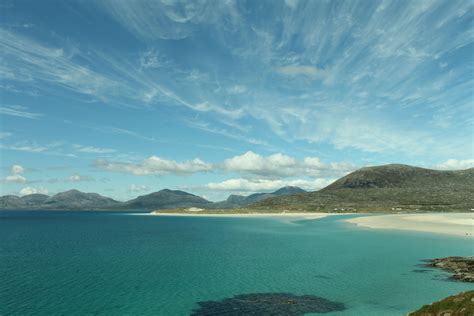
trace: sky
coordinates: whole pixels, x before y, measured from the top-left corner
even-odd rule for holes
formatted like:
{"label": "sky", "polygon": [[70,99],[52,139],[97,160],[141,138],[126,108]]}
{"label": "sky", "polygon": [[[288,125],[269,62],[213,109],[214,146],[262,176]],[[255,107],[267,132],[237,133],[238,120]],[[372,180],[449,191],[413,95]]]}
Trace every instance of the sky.
{"label": "sky", "polygon": [[360,167],[396,163],[439,169],[465,169],[474,166],[474,45],[474,2],[461,0],[435,1],[262,1],[225,0],[203,1],[146,1],[142,0],[56,1],[0,0],[0,194],[58,193],[72,188],[125,200],[166,188],[184,190],[215,201],[224,199],[229,195],[273,191],[283,186],[294,185],[313,191]]}

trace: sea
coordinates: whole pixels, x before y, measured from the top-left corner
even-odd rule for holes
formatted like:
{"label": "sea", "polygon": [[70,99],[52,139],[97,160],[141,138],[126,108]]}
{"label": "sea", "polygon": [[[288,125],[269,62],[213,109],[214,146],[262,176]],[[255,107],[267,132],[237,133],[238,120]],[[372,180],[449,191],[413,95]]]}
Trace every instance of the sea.
{"label": "sea", "polygon": [[453,281],[446,272],[425,267],[425,259],[441,257],[474,255],[473,239],[437,234],[360,228],[342,220],[358,215],[331,216],[314,220],[283,218],[240,218],[155,216],[137,213],[38,211],[1,211],[0,216],[0,315],[207,315],[202,306],[224,306],[238,295],[280,294],[300,296],[307,295],[342,304],[344,309],[326,310],[324,315],[404,315],[424,305],[459,292],[473,289],[472,284]]}

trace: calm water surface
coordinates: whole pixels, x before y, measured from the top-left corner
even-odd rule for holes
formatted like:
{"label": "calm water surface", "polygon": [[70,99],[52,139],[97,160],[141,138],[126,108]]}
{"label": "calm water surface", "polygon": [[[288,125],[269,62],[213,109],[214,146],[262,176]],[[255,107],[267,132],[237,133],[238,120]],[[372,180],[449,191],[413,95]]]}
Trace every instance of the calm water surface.
{"label": "calm water surface", "polygon": [[446,280],[447,274],[417,266],[423,259],[454,255],[474,255],[472,239],[431,234],[361,229],[341,221],[345,216],[337,216],[316,220],[291,221],[286,219],[160,217],[105,213],[41,212],[0,212],[0,315],[44,315],[51,314],[74,315],[188,315],[200,301],[218,300],[240,294],[268,292],[287,292],[300,295],[309,294],[344,303],[348,309],[324,315],[404,315],[420,306],[446,296],[473,288],[468,284]]}

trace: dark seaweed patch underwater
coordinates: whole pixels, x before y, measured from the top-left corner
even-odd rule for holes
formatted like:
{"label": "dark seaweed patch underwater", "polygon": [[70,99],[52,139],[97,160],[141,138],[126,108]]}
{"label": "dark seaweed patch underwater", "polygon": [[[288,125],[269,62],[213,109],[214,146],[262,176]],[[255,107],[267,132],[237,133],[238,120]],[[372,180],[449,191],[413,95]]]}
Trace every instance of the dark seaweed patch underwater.
{"label": "dark seaweed patch underwater", "polygon": [[305,295],[299,296],[288,293],[253,293],[251,294],[243,294],[217,301],[212,301],[198,302],[199,308],[193,310],[191,315],[199,316],[208,315],[266,315],[290,315],[294,316],[303,315],[307,313],[323,313],[335,311],[340,311],[345,309],[344,304],[337,302],[333,302],[317,296],[309,295]]}

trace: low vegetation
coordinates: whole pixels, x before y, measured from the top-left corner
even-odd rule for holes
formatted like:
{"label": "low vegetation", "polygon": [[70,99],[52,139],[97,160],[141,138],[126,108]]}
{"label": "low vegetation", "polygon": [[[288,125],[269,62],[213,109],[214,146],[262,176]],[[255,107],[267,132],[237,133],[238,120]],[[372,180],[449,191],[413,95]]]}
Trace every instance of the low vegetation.
{"label": "low vegetation", "polygon": [[426,305],[414,312],[408,314],[408,316],[470,316],[474,315],[474,291],[469,291],[454,295],[433,303],[429,305]]}
{"label": "low vegetation", "polygon": [[362,168],[338,180],[320,191],[304,193],[272,198],[256,203],[250,206],[254,209],[262,211],[277,209],[283,209],[301,211],[337,212],[373,212],[434,211],[469,211],[474,209],[474,168],[457,171],[445,171],[433,170],[402,165],[387,165],[375,167]]}

